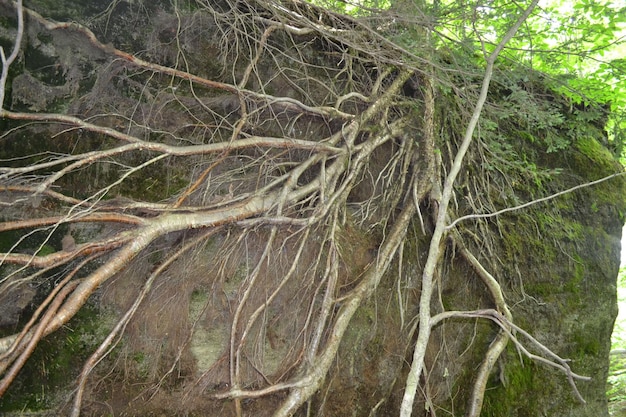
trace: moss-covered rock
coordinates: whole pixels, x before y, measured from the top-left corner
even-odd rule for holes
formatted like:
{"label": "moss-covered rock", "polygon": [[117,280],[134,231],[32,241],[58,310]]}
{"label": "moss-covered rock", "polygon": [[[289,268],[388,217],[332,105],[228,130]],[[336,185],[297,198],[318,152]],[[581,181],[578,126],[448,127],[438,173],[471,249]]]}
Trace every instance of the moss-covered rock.
{"label": "moss-covered rock", "polygon": [[[370,157],[367,171],[354,181],[345,205],[335,215],[333,258],[324,243],[331,232],[314,229],[303,244],[302,261],[291,268],[301,223],[289,224],[274,237],[281,244],[269,251],[271,260],[259,263],[270,233],[260,227],[241,237],[236,222],[175,261],[159,277],[113,353],[103,361],[87,391],[85,411],[92,414],[139,415],[227,415],[233,410],[220,397],[237,373],[243,390],[292,380],[311,363],[305,349],[331,337],[326,329],[313,337],[327,279],[337,277],[326,323],[333,323],[345,300],[369,267],[379,261],[378,246],[389,234],[388,220],[412,199],[386,189],[390,185],[409,186],[408,176],[419,173],[424,103],[420,99],[419,82],[413,81],[397,102],[409,102],[412,125]],[[251,97],[200,85],[134,65],[110,54],[73,28],[51,30],[34,20],[28,24],[22,66],[12,67],[8,103],[13,111],[69,113],[152,143],[197,145],[231,140],[246,105],[249,125],[238,132],[244,137],[271,136],[312,139],[342,133],[347,123],[332,127],[308,113],[308,105],[328,106],[338,100],[326,87],[336,82],[350,110],[363,108],[337,64],[355,58],[316,38],[306,39],[298,57],[316,62],[296,77],[289,71],[294,57],[276,53],[288,49],[294,34],[267,37],[274,55],[261,57],[249,68],[250,57],[231,53],[228,34],[217,22],[226,13],[216,1],[214,15],[201,12],[197,3],[186,3],[173,12],[169,2],[115,1],[106,11],[100,2],[31,2],[30,7],[52,19],[81,21],[103,41],[151,62],[227,83],[240,78],[253,66],[256,72],[244,86],[259,93]],[[460,238],[500,282],[516,323],[561,358],[568,358],[573,371],[593,379],[575,382],[587,404],[578,401],[564,375],[543,363],[529,361],[510,344],[489,379],[482,416],[606,417],[605,385],[612,327],[616,312],[615,286],[618,268],[621,230],[626,208],[625,180],[620,177],[495,217],[463,221],[457,228]],[[459,179],[451,215],[494,212],[619,172],[595,118],[574,117],[538,74],[528,86],[519,69],[505,68],[496,75],[502,88],[494,88],[477,137]],[[309,404],[320,415],[347,416],[396,415],[400,403],[417,327],[420,278],[428,250],[436,202],[423,200],[398,256],[374,293],[352,319],[324,385]],[[228,150],[217,156],[173,156],[152,161],[156,154],[148,151],[112,156],[68,174],[54,183],[76,199],[96,196],[113,204],[132,201],[176,203],[185,187],[208,178],[202,187],[194,189],[189,212],[262,187],[288,172],[293,165],[286,154],[306,159],[310,153],[286,148],[275,150],[247,149],[237,154]],[[67,328],[46,339],[0,403],[2,412],[55,409],[70,393],[83,361],[97,347],[111,323],[129,309],[150,274],[197,232],[176,232],[163,237],[96,293],[97,297]],[[427,350],[422,388],[413,415],[462,415],[470,398],[475,372],[499,329],[487,320],[453,320],[437,325]],[[27,165],[43,154],[76,154],[119,145],[119,140],[100,134],[53,124],[48,128],[4,120],[0,157],[9,166]],[[457,242],[448,242],[437,275],[432,312],[493,308],[493,300],[473,268],[458,252]],[[457,107],[458,93],[442,84],[436,102],[437,157],[448,168],[467,118]],[[66,224],[52,231],[34,231],[24,239],[12,231],[0,233],[0,251],[17,250],[45,256],[62,250]],[[35,307],[39,292],[31,287],[23,299],[1,308],[11,320],[0,321],[4,334],[11,334]],[[60,207],[38,200],[8,207],[0,216],[11,218],[60,214]],[[239,2],[241,19],[229,27],[239,36],[268,21],[266,15],[249,13],[249,2]],[[284,391],[264,399],[246,398],[243,404],[250,415],[266,415]],[[418,143],[402,174],[389,170],[389,163],[410,140]],[[83,226],[71,231],[78,244],[120,231]],[[274,93],[286,104],[278,114],[260,98]],[[12,17],[4,18],[0,44],[10,46]],[[34,285],[53,287],[58,271],[52,270]],[[363,137],[388,131],[383,122],[364,128]],[[328,196],[321,193],[302,203],[302,212]],[[266,291],[246,293],[242,290],[252,280]],[[314,179],[313,168],[303,171],[295,182]],[[251,171],[247,161],[275,167]],[[241,370],[228,363],[233,356],[240,358]],[[143,213],[139,207],[132,215],[156,216],[162,212]],[[1,15],[11,16],[11,7],[0,5]],[[361,77],[374,70],[368,60]],[[125,175],[144,163],[142,172]],[[307,105],[291,107],[296,98]]]}

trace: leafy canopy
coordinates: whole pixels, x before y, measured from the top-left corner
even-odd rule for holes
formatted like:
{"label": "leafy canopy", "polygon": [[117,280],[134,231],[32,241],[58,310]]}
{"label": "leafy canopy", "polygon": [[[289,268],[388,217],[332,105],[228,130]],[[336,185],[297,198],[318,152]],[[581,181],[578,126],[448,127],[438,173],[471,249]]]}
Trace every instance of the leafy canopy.
{"label": "leafy canopy", "polygon": [[[568,98],[573,106],[585,106],[598,105],[610,112],[606,126],[609,139],[617,153],[621,154],[626,135],[626,2],[616,2],[608,0],[543,0],[505,49],[501,59],[547,74],[547,82],[552,90]],[[412,19],[415,25],[431,27],[431,41],[435,47],[461,52],[466,56],[475,57],[477,62],[493,47],[499,38],[508,28],[524,5],[506,0],[498,0],[471,2],[456,0],[416,0],[420,5],[413,9],[405,7],[409,0],[309,0],[313,4],[356,17],[387,16],[390,23],[402,22],[405,27],[409,27]],[[412,41],[391,36],[393,40],[406,48],[412,46]],[[414,16],[407,12],[412,9]]]}

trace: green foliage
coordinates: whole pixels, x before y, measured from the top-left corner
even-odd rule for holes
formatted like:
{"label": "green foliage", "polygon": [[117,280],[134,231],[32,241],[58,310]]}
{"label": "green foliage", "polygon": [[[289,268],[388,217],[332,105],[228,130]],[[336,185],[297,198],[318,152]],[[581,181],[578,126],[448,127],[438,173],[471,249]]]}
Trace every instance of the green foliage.
{"label": "green foliage", "polygon": [[617,152],[622,152],[624,130],[626,126],[623,121],[626,108],[626,66],[622,57],[626,46],[624,38],[620,38],[622,31],[626,29],[626,7],[618,2],[580,0],[576,2],[565,2],[553,1],[545,8],[531,17],[525,26],[525,33],[513,40],[505,52],[505,56],[549,75],[554,91],[567,97],[574,106],[588,106],[594,103],[606,105],[600,117],[606,117],[607,112],[611,112],[610,121],[609,138]]}
{"label": "green foliage", "polygon": [[[626,6],[606,1],[580,0],[576,2],[553,0],[534,11],[517,35],[509,43],[503,52],[500,65],[507,66],[501,70],[523,73],[518,77],[513,76],[502,86],[509,90],[505,101],[500,109],[501,117],[496,124],[514,117],[522,125],[539,134],[533,136],[545,143],[547,152],[557,152],[566,148],[585,132],[578,129],[584,119],[594,119],[606,133],[611,148],[616,155],[621,155],[626,134],[626,60],[622,57],[626,49],[626,41],[620,37],[621,31],[626,30]],[[437,49],[439,57],[432,55],[424,58],[435,61],[443,90],[461,86],[481,79],[480,65],[484,65],[484,57],[504,34],[526,5],[502,0],[495,0],[477,7],[473,4],[449,0],[426,2],[409,10],[418,13],[401,13],[408,7],[408,2],[384,0],[360,0],[347,2],[342,0],[311,0],[310,3],[341,13],[359,16],[389,12],[389,22],[376,29],[406,51],[417,53],[428,49],[425,44]],[[549,86],[548,94],[567,100],[534,100],[533,81],[529,79],[533,70],[545,74],[541,84]],[[462,79],[446,81],[444,73],[446,67],[464,75]],[[482,121],[482,129],[495,130],[489,121]],[[432,28],[428,36],[424,36],[424,26]],[[563,117],[567,112],[573,116],[567,120]]]}
{"label": "green foliage", "polygon": [[[626,61],[623,57],[626,52],[626,5],[622,2],[579,0],[575,2],[552,0],[535,10],[516,36],[508,44],[502,54],[499,66],[505,71],[523,67],[521,77],[512,77],[501,86],[508,89],[507,101],[501,109],[504,119],[515,117],[516,112],[521,113],[519,119],[533,130],[544,131],[540,136],[546,144],[548,152],[556,152],[567,147],[578,137],[587,133],[575,130],[582,118],[593,119],[608,136],[610,146],[616,155],[621,155],[626,137]],[[445,0],[433,2],[433,7],[426,7],[414,23],[434,22],[429,39],[433,47],[447,52],[450,64],[465,75],[461,82],[468,83],[467,64],[484,66],[484,59],[527,4],[495,0],[477,7],[472,3]],[[548,94],[566,99],[534,101],[533,95],[544,92],[533,91],[532,72],[545,74],[540,84],[549,86]],[[414,52],[412,45],[424,41],[423,36],[417,39],[407,30],[392,35],[394,42]],[[569,135],[556,135],[552,128],[569,126]],[[572,119],[565,120],[562,114],[572,114]]]}
{"label": "green foliage", "polygon": [[392,4],[392,0],[356,0],[352,1],[338,0],[308,0],[309,3],[340,13],[354,16],[358,16],[371,14],[372,11],[389,9]]}

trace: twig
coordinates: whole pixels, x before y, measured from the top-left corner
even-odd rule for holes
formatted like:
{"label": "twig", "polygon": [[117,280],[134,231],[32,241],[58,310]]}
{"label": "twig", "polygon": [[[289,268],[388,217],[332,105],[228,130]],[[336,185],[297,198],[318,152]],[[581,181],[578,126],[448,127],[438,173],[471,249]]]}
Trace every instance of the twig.
{"label": "twig", "polygon": [[547,201],[583,188],[593,186],[619,176],[625,175],[626,172],[619,172],[593,181],[578,185],[551,195],[528,202],[517,206],[505,208],[492,213],[476,214],[472,214],[459,217],[447,226],[446,227],[446,231],[452,228],[461,221],[472,219],[480,219],[494,217],[507,212],[516,211],[530,206],[536,204]]}

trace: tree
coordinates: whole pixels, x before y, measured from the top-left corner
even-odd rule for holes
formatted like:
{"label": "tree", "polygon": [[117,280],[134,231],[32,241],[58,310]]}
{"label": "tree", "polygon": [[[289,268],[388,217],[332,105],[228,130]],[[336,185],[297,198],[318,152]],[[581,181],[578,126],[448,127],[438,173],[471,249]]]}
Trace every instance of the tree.
{"label": "tree", "polygon": [[[307,3],[241,2],[191,2],[174,6],[171,14],[155,12],[159,5],[114,2],[87,25],[56,22],[18,4],[2,4],[17,17],[14,46],[9,57],[2,56],[1,87],[11,89],[2,111],[5,127],[1,175],[4,212],[0,231],[14,239],[2,255],[2,295],[31,294],[37,307],[17,331],[0,340],[2,378],[0,392],[4,394],[42,339],[58,331],[96,296],[119,313],[81,369],[71,414],[80,415],[84,399],[98,384],[88,382],[97,365],[109,357],[114,365],[133,363],[125,377],[134,382],[139,374],[152,382],[131,395],[152,397],[167,385],[186,400],[208,390],[208,401],[243,415],[263,406],[278,416],[294,415],[320,392],[364,304],[389,290],[401,337],[397,355],[403,358],[417,335],[400,415],[411,415],[414,395],[422,388],[429,404],[428,384],[420,384],[434,327],[449,319],[485,319],[498,329],[479,366],[466,415],[479,416],[488,379],[497,360],[510,341],[527,357],[561,370],[577,396],[576,380],[587,380],[530,333],[516,325],[500,283],[476,256],[473,235],[498,213],[489,195],[463,208],[450,203],[463,192],[457,180],[478,127],[490,132],[489,118],[482,118],[497,57],[535,10],[536,0],[526,7],[510,6],[503,24],[494,28],[498,41],[472,37],[490,14],[479,7],[458,9],[465,20],[434,21],[457,5],[440,5],[439,15],[415,12],[410,25],[373,14],[362,20]],[[432,310],[440,277],[453,252],[458,253],[482,281],[489,302],[475,301],[483,308]],[[553,108],[542,108],[520,87],[515,104],[526,103],[548,133],[561,127]],[[474,110],[446,125],[435,101],[446,93]],[[551,174],[532,169],[522,160],[509,171],[493,162],[496,173],[480,173],[481,186],[496,177],[509,181],[512,170],[525,171],[537,183]],[[462,28],[461,49],[438,55],[442,37]],[[55,52],[32,67],[27,58],[38,45],[49,45]],[[465,135],[442,138],[441,126],[462,126]],[[23,72],[9,73],[19,61],[19,49],[24,48]],[[149,29],[132,37],[126,32],[142,24]],[[534,205],[563,193],[531,198]],[[430,248],[424,257],[416,248],[416,240]],[[419,283],[412,268],[424,262]],[[42,96],[42,79],[55,86]],[[463,230],[458,224],[477,219],[476,225]],[[394,364],[394,379],[401,374],[402,362]],[[135,357],[137,351],[152,355],[149,360]],[[508,204],[511,211],[529,204]],[[28,30],[24,31],[23,11],[28,17]]]}

